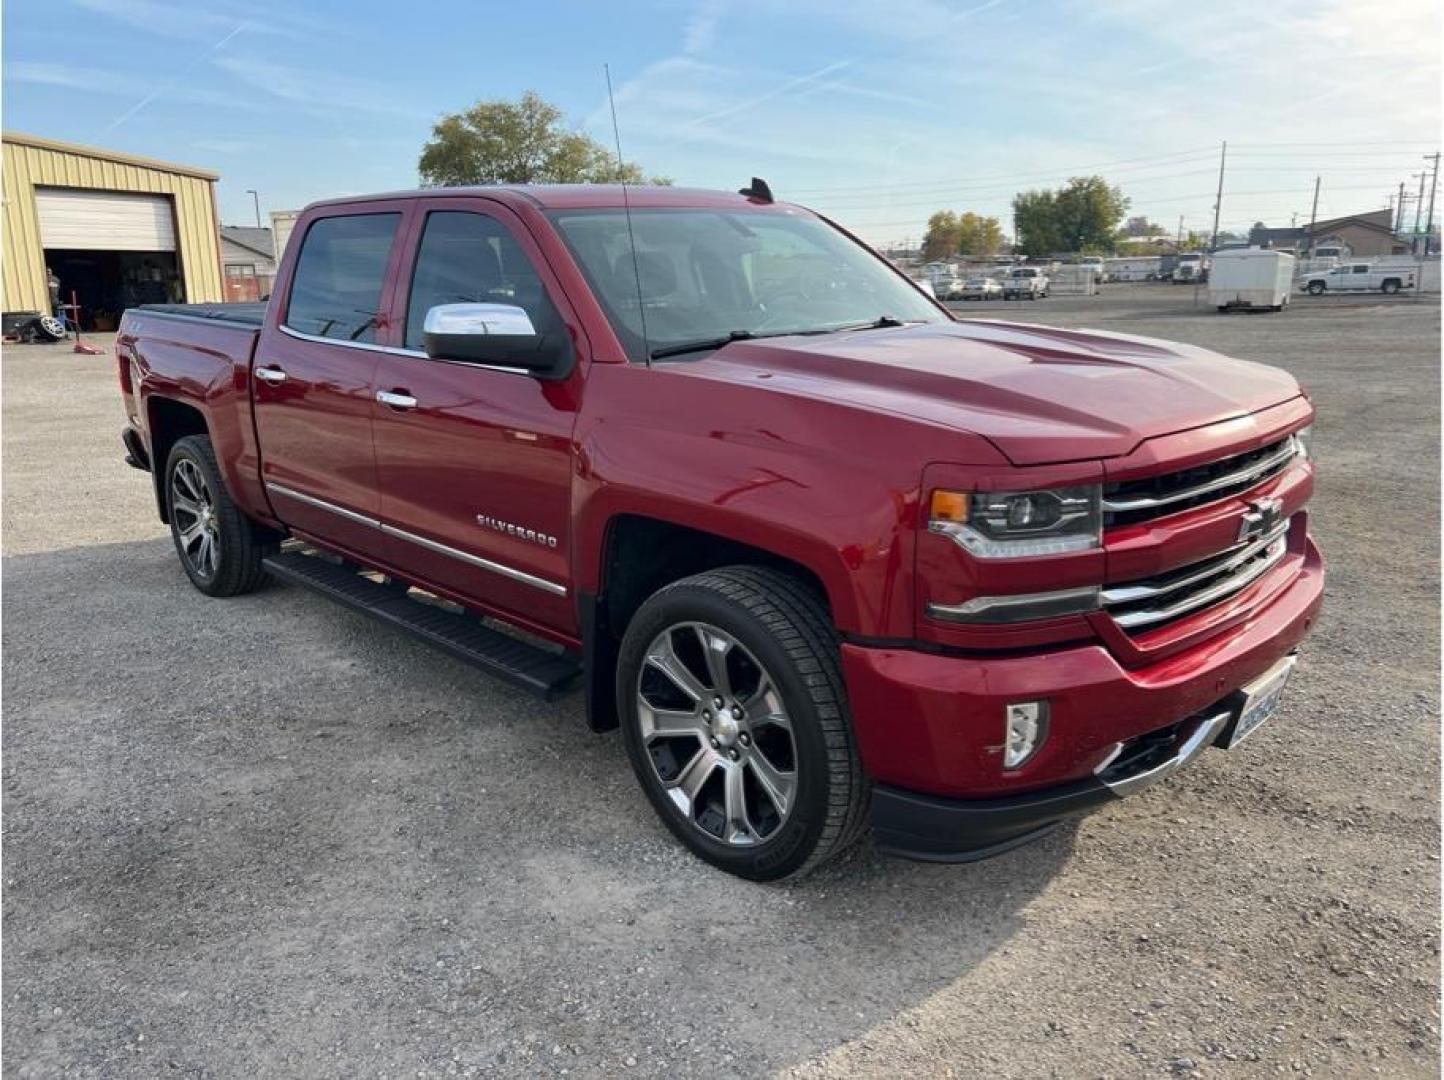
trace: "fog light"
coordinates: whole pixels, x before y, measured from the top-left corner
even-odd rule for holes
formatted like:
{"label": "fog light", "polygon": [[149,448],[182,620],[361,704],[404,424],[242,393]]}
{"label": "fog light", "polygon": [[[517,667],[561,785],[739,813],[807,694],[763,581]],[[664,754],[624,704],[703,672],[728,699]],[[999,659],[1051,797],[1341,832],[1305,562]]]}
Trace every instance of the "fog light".
{"label": "fog light", "polygon": [[1005,737],[1003,761],[1004,768],[1009,770],[1018,768],[1032,756],[1047,737],[1048,706],[1045,701],[1017,703],[1007,705],[1005,711]]}

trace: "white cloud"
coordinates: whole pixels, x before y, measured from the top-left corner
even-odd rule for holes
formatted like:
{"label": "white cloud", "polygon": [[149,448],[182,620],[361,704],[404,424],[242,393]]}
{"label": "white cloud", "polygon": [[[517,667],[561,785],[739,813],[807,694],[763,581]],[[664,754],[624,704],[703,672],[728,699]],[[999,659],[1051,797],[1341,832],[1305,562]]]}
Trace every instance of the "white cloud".
{"label": "white cloud", "polygon": [[722,11],[720,0],[700,0],[689,19],[684,30],[683,51],[690,56],[704,52],[711,47],[714,41]]}
{"label": "white cloud", "polygon": [[[34,61],[10,61],[4,65],[3,74],[5,81],[81,91],[86,93],[139,99],[155,92],[157,85],[154,79],[130,76],[109,68],[79,67],[61,63]],[[177,86],[166,92],[169,98],[191,104],[250,112],[260,111],[261,106],[255,101],[207,88],[192,86]]]}
{"label": "white cloud", "polygon": [[191,2],[173,3],[162,0],[71,0],[74,4],[92,13],[140,28],[150,34],[187,40],[214,41],[243,23],[249,24],[248,29],[260,36],[298,36],[304,32],[322,30],[334,35],[334,24],[324,23],[296,12],[293,7],[273,8],[260,3],[202,6]]}
{"label": "white cloud", "polygon": [[330,115],[336,112],[359,112],[418,120],[429,118],[426,110],[406,103],[396,89],[369,79],[317,68],[285,65],[253,55],[222,55],[214,60],[214,65],[252,88],[313,114]]}

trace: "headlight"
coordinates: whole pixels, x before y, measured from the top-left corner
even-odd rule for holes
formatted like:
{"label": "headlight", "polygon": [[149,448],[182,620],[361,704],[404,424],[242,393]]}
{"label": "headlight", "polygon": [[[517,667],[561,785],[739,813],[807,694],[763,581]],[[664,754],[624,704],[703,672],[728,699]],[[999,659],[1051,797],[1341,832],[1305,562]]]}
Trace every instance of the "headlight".
{"label": "headlight", "polygon": [[1299,451],[1299,456],[1306,460],[1312,460],[1312,423],[1294,433],[1294,438]]}
{"label": "headlight", "polygon": [[970,493],[936,490],[931,495],[929,529],[952,537],[963,548],[979,558],[1005,558],[1062,554],[1097,548],[1101,542],[1100,487],[1095,485],[1022,492]]}

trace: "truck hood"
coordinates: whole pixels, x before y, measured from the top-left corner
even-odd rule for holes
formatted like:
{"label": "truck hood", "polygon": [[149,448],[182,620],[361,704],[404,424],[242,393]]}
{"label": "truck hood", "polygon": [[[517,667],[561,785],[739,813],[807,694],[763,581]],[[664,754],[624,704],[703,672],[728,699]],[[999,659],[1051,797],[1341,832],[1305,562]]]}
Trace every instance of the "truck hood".
{"label": "truck hood", "polygon": [[704,360],[678,365],[702,377],[773,389],[899,415],[982,436],[1017,466],[1122,456],[1146,439],[1238,418],[1296,397],[1301,392],[1292,375],[1269,366],[1228,358],[1194,346],[1140,337],[970,319],[964,322],[734,342]]}

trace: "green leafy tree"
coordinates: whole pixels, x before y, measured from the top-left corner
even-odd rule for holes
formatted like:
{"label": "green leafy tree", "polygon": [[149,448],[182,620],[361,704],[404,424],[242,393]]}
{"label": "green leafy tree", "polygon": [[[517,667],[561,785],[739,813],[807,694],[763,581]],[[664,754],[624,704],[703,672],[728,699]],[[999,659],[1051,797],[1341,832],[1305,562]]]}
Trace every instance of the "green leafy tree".
{"label": "green leafy tree", "polygon": [[1013,207],[1016,249],[1031,257],[1041,257],[1063,250],[1062,239],[1058,230],[1054,192],[1047,190],[1019,192],[1013,199]]}
{"label": "green leafy tree", "polygon": [[[604,145],[564,125],[562,112],[530,90],[517,101],[498,100],[478,102],[464,112],[446,115],[433,126],[432,136],[421,152],[418,167],[424,186],[447,186],[491,184],[646,182],[641,167],[629,161],[619,168],[618,160]],[[652,177],[651,184],[670,184],[666,177]]]}
{"label": "green leafy tree", "polygon": [[1110,185],[1100,177],[1072,178],[1062,189],[1021,192],[1014,198],[1013,207],[1019,247],[1032,258],[1060,252],[1111,252],[1115,248],[1117,231],[1129,204],[1119,188]]}

